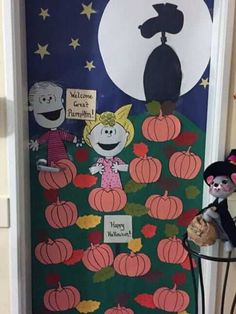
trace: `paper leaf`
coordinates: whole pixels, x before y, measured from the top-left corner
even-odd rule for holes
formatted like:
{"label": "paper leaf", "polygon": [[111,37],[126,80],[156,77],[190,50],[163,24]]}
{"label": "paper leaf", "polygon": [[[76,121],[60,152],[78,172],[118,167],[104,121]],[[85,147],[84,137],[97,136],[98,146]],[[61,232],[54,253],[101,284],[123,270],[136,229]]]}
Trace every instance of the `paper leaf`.
{"label": "paper leaf", "polygon": [[[191,270],[191,266],[189,258],[189,256],[187,256],[183,263],[181,265],[183,269],[187,270]],[[195,259],[192,258],[193,268],[196,268],[197,266]]]}
{"label": "paper leaf", "polygon": [[166,224],[165,229],[165,234],[167,238],[173,237],[177,235],[179,233],[179,229],[176,225],[172,224]]}
{"label": "paper leaf", "polygon": [[154,270],[156,271],[149,271],[146,275],[142,276],[142,280],[143,279],[148,282],[152,283],[156,283],[163,275],[163,273],[158,270]]}
{"label": "paper leaf", "polygon": [[107,267],[102,269],[94,274],[93,278],[93,282],[96,283],[102,282],[106,281],[111,278],[115,275],[115,273],[114,269],[110,266]]}
{"label": "paper leaf", "polygon": [[188,186],[185,190],[186,197],[189,199],[196,199],[196,198],[200,193],[201,195],[201,192],[197,187],[192,185],[193,186]]}
{"label": "paper leaf", "polygon": [[91,231],[88,235],[88,242],[94,244],[92,245],[100,244],[102,241],[103,237],[103,233],[100,231]]}
{"label": "paper leaf", "polygon": [[90,215],[85,215],[87,216],[82,216],[78,218],[76,224],[82,229],[90,229],[95,227],[101,223],[101,218],[100,216]]}
{"label": "paper leaf", "polygon": [[48,273],[46,276],[46,283],[49,285],[53,285],[57,286],[57,285],[60,280],[60,275],[56,273]]}
{"label": "paper leaf", "polygon": [[147,224],[143,226],[141,230],[141,232],[144,236],[146,238],[151,238],[155,236],[156,235],[157,227],[153,225],[149,224]]}
{"label": "paper leaf", "polygon": [[148,185],[146,184],[137,183],[132,180],[128,181],[125,185],[124,190],[126,193],[136,192],[146,187]]}
{"label": "paper leaf", "polygon": [[173,178],[165,177],[161,176],[160,180],[158,182],[158,186],[161,186],[163,190],[164,191],[168,190],[169,191],[174,190],[178,188],[180,184],[177,180]]}
{"label": "paper leaf", "polygon": [[94,312],[99,309],[101,302],[90,300],[86,301],[82,301],[77,305],[76,309],[81,313],[90,313]]}
{"label": "paper leaf", "polygon": [[140,294],[136,296],[134,300],[139,304],[144,307],[146,308],[155,309],[156,307],[153,301],[153,295],[149,294]]}
{"label": "paper leaf", "polygon": [[143,157],[147,154],[149,150],[147,145],[143,143],[137,143],[139,144],[134,144],[133,147],[133,151],[135,155],[139,157]]}
{"label": "paper leaf", "polygon": [[82,259],[84,251],[85,250],[79,249],[78,250],[74,250],[71,257],[68,260],[64,261],[64,264],[69,266],[79,263]]}
{"label": "paper leaf", "polygon": [[150,115],[159,115],[160,113],[161,106],[159,102],[157,101],[152,101],[146,104],[146,106],[147,110]]}
{"label": "paper leaf", "polygon": [[124,209],[125,213],[129,215],[139,217],[147,214],[148,213],[148,209],[144,206],[140,204],[132,203],[127,203]]}
{"label": "paper leaf", "polygon": [[44,190],[43,195],[44,193],[44,197],[47,202],[47,203],[51,204],[56,202],[59,196],[59,194],[58,190]]}
{"label": "paper leaf", "polygon": [[139,252],[143,246],[142,243],[141,238],[136,238],[138,239],[133,239],[128,242],[128,248],[134,252],[135,254],[135,252]]}
{"label": "paper leaf", "polygon": [[186,311],[181,311],[183,312],[178,312],[178,314],[190,314]]}
{"label": "paper leaf", "polygon": [[174,143],[179,146],[186,146],[184,145],[190,146],[194,144],[198,139],[198,137],[197,133],[191,132],[182,132],[178,137],[174,139]]}
{"label": "paper leaf", "polygon": [[172,277],[173,283],[177,285],[177,286],[185,284],[186,280],[186,273],[180,272],[176,272]]}
{"label": "paper leaf", "polygon": [[96,185],[98,178],[95,176],[88,174],[77,174],[73,182],[76,187],[81,188],[89,188],[95,185]]}
{"label": "paper leaf", "polygon": [[164,101],[161,105],[162,114],[164,115],[168,115],[172,114],[176,107],[176,102],[170,101]]}
{"label": "paper leaf", "polygon": [[125,306],[127,304],[130,297],[130,294],[126,292],[122,293],[116,296],[115,301],[115,303],[120,305],[121,306]]}
{"label": "paper leaf", "polygon": [[181,215],[178,219],[178,225],[185,227],[187,227],[195,216],[198,214],[199,210],[194,208],[195,209],[190,209],[187,211],[181,214]]}
{"label": "paper leaf", "polygon": [[78,148],[75,152],[75,159],[79,162],[83,162],[87,161],[89,157],[89,153],[87,149],[83,148]]}

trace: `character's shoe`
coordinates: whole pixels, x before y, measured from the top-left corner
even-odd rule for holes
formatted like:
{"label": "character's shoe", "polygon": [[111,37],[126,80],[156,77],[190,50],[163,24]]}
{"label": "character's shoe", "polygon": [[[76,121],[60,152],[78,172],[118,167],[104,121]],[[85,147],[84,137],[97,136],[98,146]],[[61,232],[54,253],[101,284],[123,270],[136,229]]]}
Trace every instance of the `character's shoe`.
{"label": "character's shoe", "polygon": [[38,171],[53,172],[60,172],[61,170],[60,168],[56,167],[48,166],[47,164],[47,160],[43,159],[39,159],[36,163],[37,169]]}
{"label": "character's shoe", "polygon": [[148,20],[138,27],[140,28],[141,33],[144,38],[150,38],[154,36],[156,34],[160,32],[164,33],[167,32],[167,33],[176,34],[180,32],[183,26],[184,22],[184,16],[182,12],[183,11],[178,10],[176,5],[170,4],[171,3],[168,3],[164,4],[159,4],[153,5],[153,7],[156,11],[158,14],[158,16],[153,18],[148,19]]}

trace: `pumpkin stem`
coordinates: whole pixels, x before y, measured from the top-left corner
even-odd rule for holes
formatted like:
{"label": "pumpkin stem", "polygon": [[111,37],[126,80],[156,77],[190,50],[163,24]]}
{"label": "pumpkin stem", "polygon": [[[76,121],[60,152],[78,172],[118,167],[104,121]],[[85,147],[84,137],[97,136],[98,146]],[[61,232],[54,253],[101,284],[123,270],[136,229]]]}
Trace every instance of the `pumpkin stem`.
{"label": "pumpkin stem", "polygon": [[60,282],[58,282],[58,289],[56,290],[62,290],[62,287]]}
{"label": "pumpkin stem", "polygon": [[163,197],[167,197],[168,195],[168,191],[166,190],[163,196]]}
{"label": "pumpkin stem", "polygon": [[51,245],[55,242],[50,238],[48,238],[46,242],[47,244]]}
{"label": "pumpkin stem", "polygon": [[172,287],[173,292],[174,291],[178,290],[177,289],[177,286],[175,282],[173,289]]}
{"label": "pumpkin stem", "polygon": [[191,147],[190,145],[187,151],[187,153],[190,153]]}
{"label": "pumpkin stem", "polygon": [[119,303],[117,306],[118,309],[121,309],[121,307]]}
{"label": "pumpkin stem", "polygon": [[163,116],[163,114],[161,109],[160,108],[159,116],[157,117],[162,118]]}
{"label": "pumpkin stem", "polygon": [[56,203],[58,205],[60,205],[60,200],[59,196],[57,196]]}

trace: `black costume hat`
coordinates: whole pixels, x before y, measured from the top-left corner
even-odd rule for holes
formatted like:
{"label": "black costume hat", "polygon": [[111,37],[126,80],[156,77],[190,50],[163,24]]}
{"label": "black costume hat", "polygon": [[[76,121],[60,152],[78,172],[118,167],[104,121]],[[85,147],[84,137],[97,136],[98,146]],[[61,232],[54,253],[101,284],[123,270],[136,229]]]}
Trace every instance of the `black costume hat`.
{"label": "black costume hat", "polygon": [[210,165],[205,169],[204,174],[204,178],[205,182],[209,185],[207,182],[207,178],[210,176],[215,176],[213,177],[220,176],[228,176],[230,177],[232,173],[236,173],[236,149],[233,149],[228,156],[225,161],[221,161],[215,162]]}

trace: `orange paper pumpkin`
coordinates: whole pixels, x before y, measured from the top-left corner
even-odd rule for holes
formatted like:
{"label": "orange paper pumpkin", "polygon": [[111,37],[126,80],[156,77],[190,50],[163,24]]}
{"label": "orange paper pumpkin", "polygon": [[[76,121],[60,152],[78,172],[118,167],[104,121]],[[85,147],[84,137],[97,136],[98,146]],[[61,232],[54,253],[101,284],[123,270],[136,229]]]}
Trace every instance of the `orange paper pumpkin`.
{"label": "orange paper pumpkin", "polygon": [[125,206],[127,202],[127,198],[126,194],[122,189],[118,188],[97,188],[95,189],[94,189],[90,192],[88,200],[91,207],[97,211],[104,212],[113,212],[122,210]]}
{"label": "orange paper pumpkin", "polygon": [[39,181],[40,183],[45,189],[50,190],[54,190],[62,188],[66,186],[73,181],[76,175],[77,171],[75,166],[74,163],[67,159],[63,159],[58,161],[53,164],[51,164],[52,167],[56,167],[62,170],[59,172],[40,171],[39,174]]}
{"label": "orange paper pumpkin", "polygon": [[167,239],[165,239],[161,240],[158,244],[157,249],[157,254],[159,258],[162,262],[175,264],[179,264],[183,263],[186,258],[188,254],[188,253],[184,248],[181,240],[175,237]]}
{"label": "orange paper pumpkin", "polygon": [[59,311],[64,311],[69,310],[76,307],[79,304],[80,300],[80,293],[75,287],[71,286],[66,286],[62,287],[59,281],[58,285],[59,285],[57,289],[51,289],[46,291],[44,295],[44,304],[46,308],[50,311],[54,312]]}
{"label": "orange paper pumpkin", "polygon": [[135,277],[142,276],[149,272],[149,271],[151,267],[151,263],[150,259],[147,255],[140,253],[136,253],[131,252],[130,254],[128,253],[122,253],[116,256],[115,260],[114,261],[114,267],[115,271],[121,275],[131,277]]}
{"label": "orange paper pumpkin", "polygon": [[160,111],[160,115],[158,116],[152,116],[145,119],[142,126],[142,130],[143,136],[147,139],[151,141],[159,142],[163,142],[175,139],[180,133],[181,129],[181,124],[179,120],[176,116],[172,115],[162,115],[162,111]]}
{"label": "orange paper pumpkin", "polygon": [[50,226],[57,229],[60,228],[64,228],[75,224],[77,220],[78,217],[77,208],[75,204],[69,201],[60,201],[58,197],[56,204],[54,203],[48,206],[45,211],[45,215],[46,219]]}
{"label": "orange paper pumpkin", "polygon": [[113,252],[109,245],[105,244],[99,244],[95,245],[91,244],[91,246],[84,252],[83,256],[82,261],[85,267],[91,271],[96,272],[104,268],[112,265],[114,260],[114,257]]}
{"label": "orange paper pumpkin", "polygon": [[195,178],[198,174],[201,168],[202,162],[200,157],[190,151],[190,147],[187,151],[179,152],[174,153],[171,157],[169,161],[169,169],[172,175],[179,178],[186,179],[191,179]]}
{"label": "orange paper pumpkin", "polygon": [[148,214],[150,216],[157,219],[163,219],[161,220],[171,219],[175,219],[180,216],[183,210],[183,205],[181,200],[177,197],[168,195],[168,191],[165,191],[165,193],[163,196],[157,195],[151,195],[147,200],[145,206],[149,209]]}
{"label": "orange paper pumpkin", "polygon": [[134,311],[133,310],[129,308],[123,307],[118,304],[118,306],[116,307],[111,308],[106,310],[104,314],[134,314]]}
{"label": "orange paper pumpkin", "polygon": [[190,301],[189,296],[185,291],[181,290],[177,290],[175,285],[173,289],[170,289],[166,287],[163,287],[156,290],[153,296],[153,301],[156,307],[167,312],[175,313],[182,312],[188,307]]}
{"label": "orange paper pumpkin", "polygon": [[42,242],[37,245],[35,249],[35,255],[38,260],[43,264],[57,264],[62,263],[68,259],[72,256],[73,250],[71,243],[66,239],[62,238],[59,238],[54,240],[48,238],[47,242]]}

